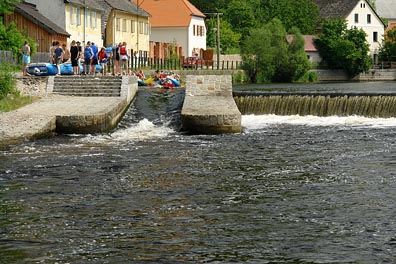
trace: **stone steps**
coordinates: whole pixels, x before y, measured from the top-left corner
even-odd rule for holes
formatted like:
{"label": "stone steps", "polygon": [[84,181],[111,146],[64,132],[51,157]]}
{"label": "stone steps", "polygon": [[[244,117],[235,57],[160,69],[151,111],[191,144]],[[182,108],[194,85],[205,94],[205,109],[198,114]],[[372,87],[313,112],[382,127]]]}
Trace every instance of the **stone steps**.
{"label": "stone steps", "polygon": [[54,81],[53,93],[60,94],[60,95],[77,96],[90,97],[94,96],[111,97],[119,97],[121,94],[122,77],[106,76],[83,76],[55,76]]}

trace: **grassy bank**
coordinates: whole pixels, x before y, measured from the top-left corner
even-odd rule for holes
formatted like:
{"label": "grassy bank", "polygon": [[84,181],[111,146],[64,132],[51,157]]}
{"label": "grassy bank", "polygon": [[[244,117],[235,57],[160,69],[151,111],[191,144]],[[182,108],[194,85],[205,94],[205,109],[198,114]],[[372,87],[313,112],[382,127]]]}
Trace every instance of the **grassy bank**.
{"label": "grassy bank", "polygon": [[33,102],[38,99],[30,96],[21,96],[16,88],[16,81],[15,77],[13,73],[17,69],[12,65],[2,64],[0,67],[0,112],[4,112],[11,111]]}
{"label": "grassy bank", "polygon": [[6,112],[14,110],[24,106],[32,103],[38,100],[38,98],[29,96],[11,95],[8,96],[2,99],[0,99],[0,112]]}

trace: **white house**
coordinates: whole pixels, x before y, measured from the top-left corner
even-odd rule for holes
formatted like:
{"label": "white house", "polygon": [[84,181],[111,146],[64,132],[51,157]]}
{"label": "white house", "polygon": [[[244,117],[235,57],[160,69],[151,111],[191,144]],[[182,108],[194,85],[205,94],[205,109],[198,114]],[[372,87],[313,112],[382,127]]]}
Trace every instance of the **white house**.
{"label": "white house", "polygon": [[384,36],[385,26],[377,13],[366,0],[315,0],[315,1],[319,8],[321,17],[326,18],[342,18],[346,20],[347,24],[350,28],[355,27],[363,29],[367,35],[367,41],[370,46],[370,52],[377,63],[379,48]]}
{"label": "white house", "polygon": [[150,20],[151,28],[150,41],[154,42],[173,43],[182,47],[182,56],[191,56],[196,54],[201,55],[206,48],[206,34],[205,15],[187,0],[134,0],[137,5],[147,11],[151,16]]}

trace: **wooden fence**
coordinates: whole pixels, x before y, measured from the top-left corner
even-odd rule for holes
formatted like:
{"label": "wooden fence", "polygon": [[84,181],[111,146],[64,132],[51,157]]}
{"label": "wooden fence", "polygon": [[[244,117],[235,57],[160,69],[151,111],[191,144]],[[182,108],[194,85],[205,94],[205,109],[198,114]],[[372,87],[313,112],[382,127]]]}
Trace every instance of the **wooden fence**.
{"label": "wooden fence", "polygon": [[4,51],[0,50],[0,63],[3,64],[7,63],[8,64],[15,64],[15,60],[13,54],[13,52],[11,51]]}

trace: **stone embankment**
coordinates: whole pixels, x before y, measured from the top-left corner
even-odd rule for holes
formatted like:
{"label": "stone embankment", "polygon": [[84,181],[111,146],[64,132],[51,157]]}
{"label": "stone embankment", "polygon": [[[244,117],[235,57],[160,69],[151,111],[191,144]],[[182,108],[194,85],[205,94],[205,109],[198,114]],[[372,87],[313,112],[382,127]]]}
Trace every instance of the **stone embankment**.
{"label": "stone embankment", "polygon": [[[39,78],[32,77],[24,78],[18,78],[17,87],[23,95],[29,95],[39,97],[39,100],[34,103],[13,111],[4,113],[0,113],[0,147],[4,147],[12,144],[16,144],[26,140],[30,140],[38,138],[51,136],[57,133],[96,133],[108,131],[114,128],[120,119],[134,97],[138,89],[136,77],[130,77],[124,76],[122,81],[120,97],[88,96],[66,96],[48,92],[48,90],[53,91],[53,77]],[[89,81],[86,82],[89,87]]]}
{"label": "stone embankment", "polygon": [[241,120],[241,114],[237,107],[232,95],[232,79],[231,75],[186,75],[186,93],[182,110],[182,120],[183,128],[189,132],[195,134],[209,134],[232,133],[238,133],[242,131]]}

